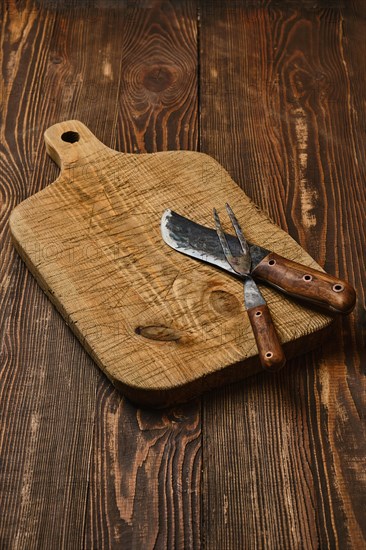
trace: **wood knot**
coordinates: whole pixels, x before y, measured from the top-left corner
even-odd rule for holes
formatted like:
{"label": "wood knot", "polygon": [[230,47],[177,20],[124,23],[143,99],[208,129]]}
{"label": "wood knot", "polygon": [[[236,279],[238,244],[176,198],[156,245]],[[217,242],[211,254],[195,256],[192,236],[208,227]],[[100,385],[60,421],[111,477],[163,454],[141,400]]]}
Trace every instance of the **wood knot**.
{"label": "wood knot", "polygon": [[148,326],[139,326],[135,328],[135,333],[144,337],[148,339],[160,341],[175,341],[179,340],[182,336],[180,332],[173,328],[162,325],[150,325]]}
{"label": "wood knot", "polygon": [[143,69],[144,73],[143,78],[143,83],[145,87],[149,90],[153,92],[160,92],[166,89],[173,84],[175,79],[175,75],[171,68],[167,66],[163,65],[152,65]]}
{"label": "wood knot", "polygon": [[209,302],[212,307],[215,311],[221,315],[228,316],[234,316],[240,313],[240,303],[236,296],[232,294],[222,290],[215,290],[210,293]]}
{"label": "wood knot", "polygon": [[62,57],[56,55],[52,55],[50,59],[53,64],[61,64],[63,60]]}

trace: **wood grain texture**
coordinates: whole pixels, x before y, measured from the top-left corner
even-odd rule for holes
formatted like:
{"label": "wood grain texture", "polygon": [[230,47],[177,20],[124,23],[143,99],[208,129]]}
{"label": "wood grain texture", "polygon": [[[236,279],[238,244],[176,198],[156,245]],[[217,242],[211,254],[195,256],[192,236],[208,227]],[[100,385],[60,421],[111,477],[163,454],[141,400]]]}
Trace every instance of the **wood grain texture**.
{"label": "wood grain texture", "polygon": [[260,361],[263,369],[270,373],[277,372],[285,366],[286,358],[282,347],[270,312],[268,306],[266,304],[248,309],[247,313],[250,321],[258,350]]}
{"label": "wood grain texture", "polygon": [[[2,393],[2,422],[8,433],[2,433],[2,510],[10,511],[1,515],[1,545],[7,548],[58,547],[76,548],[85,547],[119,547],[134,540],[135,547],[153,547],[159,534],[159,546],[163,548],[164,537],[171,537],[173,518],[179,518],[175,536],[177,540],[185,540],[190,547],[197,547],[200,530],[200,403],[192,404],[183,415],[179,410],[148,416],[143,425],[139,421],[140,410],[124,403],[86,354],[13,254],[6,224],[3,238],[6,263],[2,298],[7,306],[2,328],[6,335],[3,351],[4,363]],[[128,99],[129,81],[120,68],[128,62],[134,67],[133,56],[160,40],[171,61],[172,52],[184,76],[175,92],[175,103],[167,108],[161,105],[164,133],[156,142],[153,135],[161,129],[149,115],[145,121],[146,134],[141,130],[138,137],[140,145],[150,151],[166,147],[167,125],[169,120],[169,148],[194,148],[197,140],[196,47],[196,6],[190,2],[184,9],[177,3],[141,2],[137,4],[113,2],[94,8],[90,2],[70,3],[46,2],[40,10],[31,2],[19,6],[9,2],[2,5],[6,14],[2,36],[2,69],[13,68],[5,77],[9,102],[2,119],[2,168],[2,190],[5,208],[2,225],[14,205],[56,179],[59,169],[47,157],[42,140],[45,129],[56,121],[77,117],[85,121],[109,146],[133,152],[136,136],[126,125],[120,111]],[[109,416],[106,411],[113,411],[123,446],[118,458],[111,450]],[[152,115],[157,111],[160,93],[145,90]],[[149,501],[148,512],[160,522],[154,531],[145,528],[146,511],[143,504]],[[115,477],[113,463],[122,474],[130,468],[137,473],[135,482]],[[39,408],[39,428],[32,440],[31,419]],[[154,445],[149,436],[155,429],[165,436]],[[123,506],[127,501],[132,505],[125,524]],[[140,105],[138,94],[130,97],[138,113]],[[122,47],[128,35],[131,42],[130,51]],[[19,46],[14,66],[13,42]],[[98,465],[107,463],[112,466],[102,471]],[[108,515],[111,509],[117,509],[117,515]],[[104,483],[108,492],[99,492]],[[14,133],[15,120],[19,129]]]}
{"label": "wood grain texture", "polygon": [[[60,176],[52,185],[18,205],[11,214],[9,222],[14,244],[35,277],[97,364],[120,391],[136,403],[146,406],[164,407],[192,398],[224,381],[226,367],[240,363],[240,367],[234,371],[240,379],[263,367],[258,357],[259,331],[251,331],[253,321],[245,310],[242,282],[178,253],[164,242],[161,235],[160,220],[165,209],[170,208],[206,225],[210,224],[213,208],[227,201],[235,205],[236,215],[248,239],[300,263],[318,269],[317,265],[300,246],[263,214],[248,198],[214,159],[199,152],[173,151],[142,155],[119,153],[106,147],[80,121],[66,121],[52,126],[45,133],[47,151],[61,168]],[[319,343],[332,318],[298,304],[270,288],[262,288],[277,330],[270,331],[273,345],[276,331],[286,354],[299,341],[299,353],[303,352],[303,337],[319,335]],[[224,312],[218,310],[215,300],[218,293],[227,294],[232,300]],[[207,197],[207,182],[201,175],[210,173],[210,195]],[[272,361],[284,359],[274,348]]]}
{"label": "wood grain texture", "polygon": [[[166,548],[251,548],[364,548],[364,489],[362,480],[364,393],[360,372],[364,359],[364,250],[365,234],[361,221],[364,208],[365,154],[363,140],[365,124],[365,4],[361,1],[290,2],[233,1],[225,8],[202,2],[198,21],[196,3],[116,2],[0,2],[2,97],[0,154],[1,232],[1,332],[0,547],[5,548]],[[47,127],[59,121],[78,117],[108,146],[126,152],[151,152],[166,149],[196,149],[199,126],[196,80],[198,56],[200,60],[201,147],[217,158],[251,197],[296,238],[326,270],[354,283],[359,297],[353,315],[339,323],[340,332],[318,351],[292,361],[290,376],[285,369],[276,380],[261,375],[211,396],[203,406],[204,436],[201,449],[200,401],[162,413],[141,411],[124,400],[91,361],[25,269],[11,246],[6,220],[15,205],[55,180],[60,170],[46,156],[42,136]],[[134,57],[153,56],[158,40],[163,64],[172,51],[183,76],[174,89],[174,103],[167,108],[159,102],[159,92],[147,91],[134,71]],[[300,115],[293,111],[294,98],[299,98],[309,136],[306,147],[295,124]],[[313,208],[302,188],[317,192]],[[308,152],[306,168],[299,160]],[[127,65],[131,76],[123,77]],[[128,51],[121,46],[129,40]],[[159,69],[153,73],[160,82]]]}
{"label": "wood grain texture", "polygon": [[144,544],[148,548],[200,548],[200,503],[201,459],[199,402],[194,402],[162,411],[137,409],[126,400],[117,399],[117,391],[108,386],[101,395],[100,415],[103,421],[96,424],[94,458],[91,473],[91,491],[88,506],[88,520],[85,543],[86,548],[139,548]]}
{"label": "wood grain texture", "polygon": [[52,64],[52,33],[57,15],[37,8],[31,1],[18,6],[14,2],[2,2],[0,42],[1,60],[0,177],[1,209],[0,226],[1,282],[0,303],[1,381],[0,388],[1,426],[0,449],[0,548],[48,548],[52,541],[69,548],[81,547],[85,522],[85,504],[87,500],[96,388],[97,370],[38,287],[12,249],[7,221],[10,212],[15,205],[54,179],[58,170],[49,163],[45,163],[45,153],[39,142],[45,128],[55,114],[49,93],[42,89]]}
{"label": "wood grain texture", "polygon": [[[360,99],[364,95],[356,60],[364,68],[364,62],[356,52],[365,48],[352,37],[360,35],[365,23],[358,18],[361,3],[347,4],[325,1],[317,4],[304,2],[300,5],[286,2],[250,3],[246,9],[240,2],[224,5],[213,2],[202,5],[200,42],[201,76],[201,148],[219,160],[250,196],[309,251],[330,272],[349,280],[358,290],[358,301],[353,315],[338,322],[338,338],[330,338],[321,351],[291,363],[291,378],[285,368],[272,382],[264,376],[249,380],[245,386],[232,388],[205,397],[203,407],[203,516],[205,547],[214,549],[266,548],[362,548],[365,544],[365,523],[362,517],[362,495],[365,491],[363,469],[365,452],[361,418],[365,392],[361,374],[363,274],[364,257],[361,249],[364,242],[360,199],[364,200],[364,152],[360,150],[362,110]],[[358,78],[351,78],[350,58]]]}
{"label": "wood grain texture", "polygon": [[[200,402],[195,402],[182,410],[178,408],[171,410],[146,414],[120,398],[109,382],[104,379],[99,384],[96,402],[96,421],[91,462],[90,492],[86,510],[85,548],[164,548],[167,540],[177,547],[198,548],[200,543],[201,503],[201,437]],[[108,145],[122,151],[131,152],[178,148],[195,150],[197,145],[198,111],[196,62],[196,37],[197,27],[195,2],[187,2],[184,7],[178,2],[140,2],[138,10],[131,5],[126,10],[117,10],[108,20],[111,67],[114,75],[120,75],[120,86],[116,95],[116,77],[109,84],[115,92],[112,96],[116,104],[116,127],[111,119],[104,129],[106,136],[97,134]],[[161,93],[147,90],[141,83],[137,87],[135,81],[123,68],[128,67],[132,73],[137,54],[141,60],[156,57],[155,48],[158,42],[160,53],[158,62],[166,66],[168,58],[174,69],[183,73],[179,86],[175,90],[175,104],[167,106],[160,101]],[[161,106],[162,127],[154,119],[156,104]],[[95,54],[103,41],[90,40]],[[138,135],[133,126],[134,120],[141,120]],[[107,134],[115,127],[115,143]],[[143,110],[140,101],[141,94],[147,97]],[[98,20],[103,30],[107,22]],[[129,48],[120,47],[128,39]],[[99,77],[97,72],[94,77],[98,83]],[[148,116],[142,115],[147,107]],[[167,129],[175,126],[176,132]],[[190,121],[181,125],[181,120]]]}
{"label": "wood grain texture", "polygon": [[268,281],[276,287],[280,287],[283,291],[294,297],[311,301],[313,304],[323,309],[344,314],[350,313],[354,308],[356,301],[356,294],[354,289],[348,282],[329,274],[320,272],[293,262],[274,253],[270,253],[266,258],[259,263],[252,272],[253,276],[261,280]]}
{"label": "wood grain texture", "polygon": [[[85,548],[164,548],[166,540],[176,540],[178,547],[198,548],[200,538],[200,487],[201,473],[200,402],[194,402],[185,407],[183,413],[180,409],[146,414],[125,401],[104,378],[99,384],[97,396],[98,405],[91,462],[90,492],[86,510],[87,524],[85,535]],[[197,118],[198,112],[196,58],[196,4],[188,1],[184,7],[178,2],[140,2],[127,4],[126,9],[118,9],[105,20],[98,18],[99,34],[107,29],[110,45],[110,61],[114,79],[108,81],[107,89],[115,90],[110,99],[118,122],[108,124],[98,136],[108,145],[125,152],[151,152],[174,148],[195,150],[197,146]],[[147,90],[140,80],[136,82],[137,67],[157,57],[161,65],[168,66],[180,74],[179,86],[175,85],[175,103],[167,105],[161,99],[163,92]],[[96,55],[104,40],[91,38],[89,47]],[[90,79],[95,81],[98,90],[101,83],[97,73]],[[76,62],[77,56],[70,47],[70,54]],[[115,140],[110,134],[112,126],[115,132]],[[154,74],[159,81],[159,66]],[[158,124],[155,117],[158,112],[160,117]],[[91,24],[89,32],[95,27]]]}

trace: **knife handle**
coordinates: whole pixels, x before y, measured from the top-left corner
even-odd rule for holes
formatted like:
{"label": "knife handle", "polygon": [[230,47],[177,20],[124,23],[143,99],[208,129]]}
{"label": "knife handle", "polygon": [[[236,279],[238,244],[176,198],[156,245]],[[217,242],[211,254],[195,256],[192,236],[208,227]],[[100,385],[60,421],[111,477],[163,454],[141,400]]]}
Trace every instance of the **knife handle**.
{"label": "knife handle", "polygon": [[260,361],[264,369],[271,372],[276,372],[282,368],[285,364],[286,360],[275,328],[267,305],[260,305],[262,306],[253,307],[247,310],[248,314],[255,338],[259,354]]}
{"label": "knife handle", "polygon": [[297,298],[309,301],[320,307],[324,308],[330,311],[345,314],[350,313],[354,307],[356,299],[356,295],[355,291],[351,285],[345,281],[325,273],[310,268],[301,264],[294,262],[274,253],[270,253],[256,266],[252,272],[252,276],[258,279],[269,282],[273,286],[290,295]]}

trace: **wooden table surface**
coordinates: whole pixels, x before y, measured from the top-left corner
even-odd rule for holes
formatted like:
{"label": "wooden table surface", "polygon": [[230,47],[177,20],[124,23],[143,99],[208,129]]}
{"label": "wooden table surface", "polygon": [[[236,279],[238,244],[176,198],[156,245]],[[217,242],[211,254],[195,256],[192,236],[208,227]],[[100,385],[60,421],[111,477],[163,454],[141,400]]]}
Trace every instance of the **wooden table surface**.
{"label": "wooden table surface", "polygon": [[[365,63],[366,3],[362,0],[255,0],[222,2],[192,0],[167,2],[122,0],[14,1],[1,2],[1,224],[1,332],[0,549],[66,548],[187,549],[365,549],[365,435],[363,422],[365,389],[362,378],[364,242],[365,182]],[[297,240],[326,270],[349,280],[359,292],[355,313],[336,321],[334,336],[316,351],[292,360],[278,376],[259,375],[232,387],[224,387],[186,405],[159,412],[139,409],[120,396],[91,360],[31,276],[11,246],[7,217],[14,206],[55,180],[59,170],[44,152],[43,131],[54,123],[73,118],[81,120],[108,146],[126,152],[148,152],[178,149],[203,151],[217,158],[252,199]]]}

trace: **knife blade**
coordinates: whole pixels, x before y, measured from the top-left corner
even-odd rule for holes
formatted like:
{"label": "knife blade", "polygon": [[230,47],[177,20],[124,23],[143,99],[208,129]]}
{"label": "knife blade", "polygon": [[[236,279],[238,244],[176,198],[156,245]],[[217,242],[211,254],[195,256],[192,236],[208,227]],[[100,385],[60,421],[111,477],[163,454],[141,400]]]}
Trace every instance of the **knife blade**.
{"label": "knife blade", "polygon": [[[356,295],[353,288],[348,282],[292,261],[258,245],[248,243],[252,260],[251,271],[253,277],[267,283],[286,294],[332,312],[347,314],[351,312],[355,305]],[[164,241],[172,248],[184,254],[221,268],[236,276],[235,272],[226,260],[215,230],[197,223],[167,208],[163,214],[161,220],[161,231]],[[225,233],[230,247],[234,253],[240,253],[240,243],[236,237]]]}

